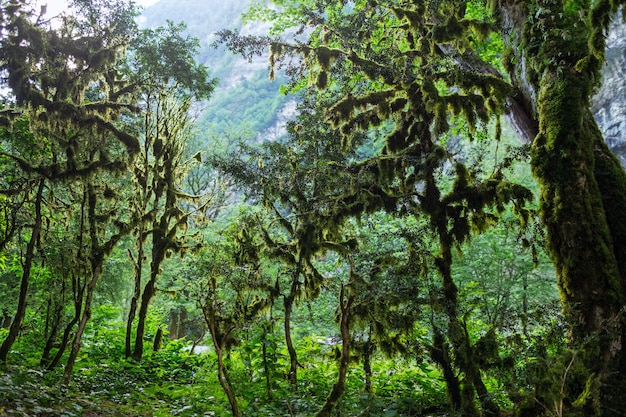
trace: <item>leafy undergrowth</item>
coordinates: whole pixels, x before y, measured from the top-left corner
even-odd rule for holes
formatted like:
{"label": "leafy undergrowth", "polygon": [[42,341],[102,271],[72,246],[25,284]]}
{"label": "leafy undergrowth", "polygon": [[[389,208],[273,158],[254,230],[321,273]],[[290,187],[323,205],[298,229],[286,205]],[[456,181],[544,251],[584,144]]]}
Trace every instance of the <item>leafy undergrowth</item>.
{"label": "leafy undergrowth", "polygon": [[[70,383],[66,385],[60,384],[61,370],[46,372],[26,366],[10,365],[2,369],[0,376],[0,416],[88,416],[231,416],[230,408],[216,378],[215,357],[211,352],[198,355],[190,355],[181,343],[170,343],[164,350],[146,355],[141,364],[126,360],[118,353],[92,351],[82,357]],[[437,381],[437,372],[429,368],[390,361],[379,361],[373,372],[372,386],[375,394],[366,394],[361,367],[357,363],[352,367],[343,398],[337,406],[337,416],[379,416],[383,417],[428,415],[433,416],[445,416],[445,387]],[[274,363],[268,391],[267,379],[257,359],[250,360],[252,356],[233,353],[230,363],[231,374],[237,393],[239,405],[243,416],[312,416],[319,410],[336,379],[336,363],[332,360],[306,362],[307,355],[303,355],[297,391],[289,387],[280,369],[285,359],[280,353]],[[312,342],[307,350],[316,355],[320,353]]]}

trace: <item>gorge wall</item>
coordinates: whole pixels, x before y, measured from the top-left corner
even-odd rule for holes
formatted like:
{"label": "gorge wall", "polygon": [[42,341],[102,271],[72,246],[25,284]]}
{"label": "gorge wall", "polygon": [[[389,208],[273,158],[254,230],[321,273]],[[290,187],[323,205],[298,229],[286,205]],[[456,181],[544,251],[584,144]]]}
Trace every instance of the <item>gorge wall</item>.
{"label": "gorge wall", "polygon": [[613,24],[607,38],[606,63],[603,72],[602,85],[594,97],[592,111],[609,147],[621,161],[622,166],[626,167],[626,25],[620,17]]}

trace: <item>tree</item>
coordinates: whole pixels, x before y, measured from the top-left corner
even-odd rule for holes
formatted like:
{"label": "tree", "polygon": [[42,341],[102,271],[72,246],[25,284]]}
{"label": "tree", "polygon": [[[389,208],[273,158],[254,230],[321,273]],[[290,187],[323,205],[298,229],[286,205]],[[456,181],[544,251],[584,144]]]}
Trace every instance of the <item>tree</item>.
{"label": "tree", "polygon": [[[137,150],[137,140],[115,126],[114,121],[122,111],[133,111],[133,106],[127,103],[128,91],[121,89],[114,70],[117,56],[124,46],[133,27],[134,8],[120,1],[110,9],[77,1],[74,5],[84,13],[79,17],[66,16],[64,24],[57,30],[52,30],[49,22],[44,22],[29,7],[28,2],[15,2],[3,5],[0,24],[3,30],[0,40],[0,66],[6,77],[4,82],[11,92],[10,99],[4,103],[1,120],[8,133],[18,140],[6,141],[0,152],[4,160],[9,160],[22,171],[22,177],[31,179],[40,185],[35,202],[35,220],[21,282],[21,293],[12,327],[19,331],[24,314],[31,264],[42,233],[43,191],[52,187],[54,183],[70,182],[98,171],[119,172],[125,167],[125,159]],[[10,331],[1,348],[4,361],[17,333]],[[33,150],[27,148],[34,145]]]}
{"label": "tree", "polygon": [[258,250],[271,259],[275,259],[284,265],[283,281],[277,278],[276,287],[283,301],[284,313],[284,335],[290,358],[288,378],[293,388],[297,386],[298,357],[291,334],[292,313],[299,299],[313,299],[318,296],[325,279],[314,264],[314,258],[330,251],[345,254],[354,249],[354,240],[342,233],[341,225],[345,217],[334,218],[329,206],[334,195],[340,196],[348,178],[342,170],[350,156],[341,152],[341,136],[322,121],[320,113],[313,100],[305,100],[300,107],[301,112],[296,121],[290,122],[288,127],[289,137],[283,141],[267,142],[258,149],[248,146],[224,158],[215,158],[215,163],[218,168],[233,177],[235,184],[241,186],[250,199],[261,204],[266,210],[265,219],[256,224],[264,239],[264,245]]}
{"label": "tree", "polygon": [[[184,252],[186,243],[184,233],[193,211],[198,210],[202,213],[204,203],[199,203],[200,208],[193,208],[193,201],[201,199],[200,195],[192,196],[183,191],[187,169],[200,158],[199,153],[193,158],[189,157],[186,146],[191,134],[192,117],[190,113],[193,99],[207,99],[212,91],[216,81],[208,78],[207,67],[195,63],[193,59],[198,46],[197,38],[183,37],[184,24],[176,25],[169,21],[167,27],[143,30],[134,40],[130,48],[126,71],[131,80],[141,86],[139,100],[142,112],[137,134],[141,139],[141,150],[138,154],[133,171],[137,193],[133,203],[133,209],[141,220],[137,226],[136,255],[130,254],[135,268],[135,285],[127,323],[126,344],[126,355],[131,356],[131,331],[140,296],[141,300],[132,358],[141,360],[143,353],[143,341],[149,304],[156,292],[156,283],[161,271],[161,265],[167,255]],[[150,236],[150,253],[149,278],[141,291],[143,262],[146,253],[144,245]],[[202,194],[208,190],[197,190]]]}
{"label": "tree", "polygon": [[[568,395],[573,399],[569,407],[585,415],[617,415],[625,381],[624,339],[625,251],[626,176],[617,159],[608,151],[589,109],[592,90],[597,85],[605,47],[603,35],[622,1],[564,2],[547,0],[519,1],[442,1],[420,2],[361,0],[347,6],[343,0],[316,2],[276,1],[280,8],[257,11],[257,15],[273,21],[275,34],[293,26],[308,34],[299,42],[262,38],[259,43],[271,46],[271,67],[288,65],[291,54],[302,58],[290,68],[294,84],[341,91],[343,96],[327,109],[327,118],[349,138],[353,133],[384,125],[391,126],[383,150],[370,162],[359,165],[359,176],[371,175],[380,187],[376,193],[361,196],[363,210],[372,209],[374,201],[394,201],[388,205],[396,212],[402,204],[425,214],[439,237],[440,252],[437,263],[449,322],[447,333],[466,387],[454,407],[466,415],[474,415],[472,391],[476,390],[486,414],[498,412],[485,391],[457,312],[457,288],[450,273],[452,248],[465,242],[474,230],[483,230],[494,217],[484,209],[513,202],[523,222],[527,214],[522,205],[531,198],[527,190],[505,180],[500,169],[486,178],[478,178],[466,164],[455,161],[456,179],[451,189],[438,182],[435,172],[445,166],[450,157],[442,141],[451,128],[465,127],[465,133],[471,137],[483,123],[494,122],[496,141],[500,134],[500,116],[505,116],[523,141],[530,142],[533,172],[541,187],[540,207],[551,259],[556,266],[563,307],[570,323],[572,347],[581,351],[585,370],[567,381]],[[485,49],[504,39],[500,64],[488,60]],[[236,43],[230,33],[221,34],[235,48],[246,48],[245,42]]]}
{"label": "tree", "polygon": [[250,247],[251,242],[247,239],[241,240],[242,231],[253,218],[243,215],[211,240],[211,250],[203,250],[187,272],[193,277],[190,293],[202,311],[217,356],[218,380],[229,402],[233,417],[238,417],[240,413],[236,392],[228,372],[228,355],[232,348],[239,343],[239,332],[264,310],[270,308],[273,300],[268,289],[269,285],[259,264],[259,259]]}
{"label": "tree", "polygon": [[[64,381],[69,380],[91,312],[94,293],[107,257],[121,240],[137,225],[149,224],[153,230],[153,271],[159,271],[161,262],[169,251],[180,249],[177,234],[190,216],[175,204],[187,198],[180,188],[184,145],[178,140],[187,123],[191,97],[204,99],[215,87],[204,66],[195,64],[193,57],[197,41],[181,36],[184,26],[170,26],[152,31],[138,31],[135,21],[137,12],[133,2],[98,2],[75,0],[70,13],[62,14],[56,26],[31,10],[28,1],[3,4],[0,19],[2,30],[0,54],[0,67],[5,76],[4,83],[11,93],[2,110],[3,141],[0,153],[4,167],[7,161],[19,168],[19,176],[44,184],[49,197],[43,200],[56,215],[75,240],[76,247],[69,251],[68,273],[72,284],[74,316],[66,323],[59,350],[47,365],[52,368],[60,361],[68,341],[72,339],[71,349],[64,372]],[[128,183],[127,168],[133,164],[144,143],[157,157],[145,162],[144,170],[158,173],[145,181],[157,197],[155,207],[141,214],[129,209],[131,192],[115,185],[118,181]],[[158,272],[153,272],[144,294],[144,305],[140,313],[140,328],[143,324]],[[32,260],[35,244],[43,246],[43,238],[55,236],[47,230],[39,230],[32,234],[33,246],[28,255]],[[13,326],[20,328],[26,298],[21,296]],[[48,218],[44,222],[38,209],[38,221],[33,222],[36,229],[59,226]],[[135,120],[141,112],[147,127],[143,138],[135,127]],[[22,293],[28,289],[29,269],[23,268]],[[2,349],[8,351],[16,336],[10,333]],[[41,361],[48,363],[51,343],[47,344]],[[137,356],[141,356],[143,331],[141,327]],[[47,337],[52,342],[59,328],[57,324]],[[5,236],[13,229],[8,221]],[[161,41],[153,45],[150,36]]]}

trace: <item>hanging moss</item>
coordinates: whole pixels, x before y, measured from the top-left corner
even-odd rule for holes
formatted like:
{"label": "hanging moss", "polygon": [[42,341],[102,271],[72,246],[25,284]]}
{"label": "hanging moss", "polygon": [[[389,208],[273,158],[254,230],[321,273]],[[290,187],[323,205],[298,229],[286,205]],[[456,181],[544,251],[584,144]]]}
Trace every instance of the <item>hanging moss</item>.
{"label": "hanging moss", "polygon": [[325,71],[320,71],[318,74],[316,83],[316,87],[321,90],[322,90],[326,89],[328,81],[328,73]]}

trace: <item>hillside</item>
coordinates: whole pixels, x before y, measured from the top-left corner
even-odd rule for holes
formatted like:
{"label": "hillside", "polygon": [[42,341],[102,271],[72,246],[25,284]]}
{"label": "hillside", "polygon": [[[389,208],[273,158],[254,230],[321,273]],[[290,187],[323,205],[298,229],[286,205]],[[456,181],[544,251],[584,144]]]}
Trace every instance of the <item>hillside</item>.
{"label": "hillside", "polygon": [[224,47],[215,45],[214,33],[222,29],[236,29],[243,33],[264,33],[261,25],[242,25],[240,17],[250,3],[250,0],[236,0],[225,2],[217,0],[162,0],[144,10],[141,20],[142,26],[151,27],[162,25],[168,20],[186,23],[190,34],[201,41],[201,49],[199,60],[210,68],[212,75],[219,79],[219,85],[212,98],[206,106],[198,124],[201,131],[217,134],[224,132],[234,133],[244,138],[253,138],[264,132],[271,136],[280,130],[281,114],[292,107],[287,104],[288,98],[279,93],[280,78],[273,82],[269,82],[267,57],[260,57],[250,62],[227,51]]}
{"label": "hillside", "polygon": [[[142,24],[149,27],[161,25],[170,20],[176,22],[183,21],[187,24],[190,34],[201,40],[201,49],[199,60],[209,67],[213,75],[221,81],[213,97],[207,105],[199,122],[200,131],[210,130],[216,134],[224,132],[236,133],[243,137],[254,138],[262,132],[269,137],[282,132],[281,126],[286,115],[291,116],[293,105],[288,104],[288,98],[279,93],[280,80],[271,83],[267,78],[267,57],[260,57],[251,62],[235,56],[223,47],[213,45],[215,32],[221,29],[237,29],[244,33],[254,33],[265,34],[263,26],[242,25],[240,16],[250,4],[250,0],[233,0],[226,2],[215,0],[161,0],[143,10]],[[626,87],[626,82],[623,74],[626,46],[623,35],[626,25],[615,22],[608,37],[607,61],[602,85],[594,99],[594,114],[609,146],[626,166],[626,130],[624,126],[626,114],[623,91]]]}

